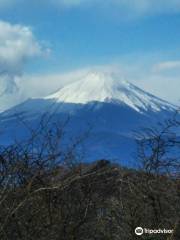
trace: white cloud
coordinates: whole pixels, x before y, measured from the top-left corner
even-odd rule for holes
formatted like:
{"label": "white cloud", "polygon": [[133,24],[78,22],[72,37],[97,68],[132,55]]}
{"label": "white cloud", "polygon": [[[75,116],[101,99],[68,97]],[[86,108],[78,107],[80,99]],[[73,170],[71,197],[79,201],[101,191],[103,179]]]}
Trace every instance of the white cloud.
{"label": "white cloud", "polygon": [[[23,71],[24,65],[31,59],[35,57],[42,56],[46,51],[36,39],[30,27],[25,26],[16,24],[11,24],[7,22],[0,21],[0,112],[4,107],[8,107],[14,104],[13,99],[9,99],[10,105],[7,104],[6,98],[12,98],[15,92],[19,89],[11,86],[15,86],[17,77],[21,75]],[[17,95],[16,98],[17,101]]]}
{"label": "white cloud", "polygon": [[62,6],[62,5],[70,7],[80,6],[84,6],[84,7],[88,6],[92,6],[99,7],[105,9],[106,6],[109,12],[110,8],[110,7],[115,9],[119,12],[120,16],[123,12],[124,17],[127,14],[139,16],[151,14],[163,13],[180,12],[180,1],[178,0],[126,0],[105,0],[107,1],[101,0],[50,0],[53,2]]}
{"label": "white cloud", "polygon": [[14,6],[16,4],[21,2],[23,0],[0,0],[0,10],[5,8]]}
{"label": "white cloud", "polygon": [[153,71],[156,72],[162,72],[172,70],[177,70],[179,69],[180,71],[180,61],[164,61],[166,62],[161,62],[153,66]]}
{"label": "white cloud", "polygon": [[116,11],[116,12],[119,16],[120,17],[127,18],[131,18],[151,15],[155,14],[180,12],[180,1],[178,0],[37,0],[26,1],[22,0],[0,0],[0,9],[3,9],[5,7],[11,7],[17,5],[23,5],[24,3],[30,7],[32,5],[30,4],[37,5],[37,7],[41,7],[44,5],[49,5],[54,6],[52,5],[63,7],[74,8],[77,7],[92,7],[93,11],[99,9],[99,10],[108,13],[106,14],[111,14],[112,11]]}
{"label": "white cloud", "polygon": [[40,56],[42,53],[42,48],[38,41],[35,38],[32,31],[29,27],[20,25],[13,25],[7,22],[0,21],[0,72],[5,72],[13,74],[18,73],[20,72],[24,64],[31,58],[36,56]]}
{"label": "white cloud", "polygon": [[26,75],[20,78],[20,80],[22,84],[22,90],[28,98],[29,97],[42,97],[47,96],[47,95],[68,84],[75,81],[84,76],[88,72],[88,68],[85,68],[81,69],[75,70],[65,73],[54,73],[50,74]]}

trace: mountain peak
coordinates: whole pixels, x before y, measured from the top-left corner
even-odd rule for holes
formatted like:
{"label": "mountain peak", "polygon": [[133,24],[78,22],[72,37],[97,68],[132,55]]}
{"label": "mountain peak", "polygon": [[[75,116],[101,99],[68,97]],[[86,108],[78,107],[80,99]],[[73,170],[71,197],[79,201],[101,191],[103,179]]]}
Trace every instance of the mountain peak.
{"label": "mountain peak", "polygon": [[131,84],[129,82],[124,80],[124,78],[112,72],[107,71],[91,71],[80,81],[91,81],[91,84],[96,84],[96,86],[100,85],[112,87],[118,82],[118,84],[125,85],[127,85]]}
{"label": "mountain peak", "polygon": [[150,110],[155,111],[159,111],[165,109],[172,109],[173,107],[172,105],[144,91],[120,77],[113,73],[109,73],[96,71],[90,71],[86,76],[81,79],[62,88],[58,91],[51,95],[46,97],[45,99],[53,99],[57,102],[71,103],[82,104],[86,104],[90,102],[109,102],[119,104],[127,105],[135,110],[139,112]]}
{"label": "mountain peak", "polygon": [[46,97],[46,99],[55,99],[59,102],[81,103],[84,104],[93,101],[97,101],[104,102],[108,100],[108,99],[112,99],[116,97],[114,94],[117,89],[117,84],[123,86],[124,85],[128,86],[129,84],[130,83],[124,81],[124,80],[119,81],[113,73],[108,73],[97,71],[90,71],[89,73],[84,76],[84,77],[77,81],[68,85],[51,95]]}

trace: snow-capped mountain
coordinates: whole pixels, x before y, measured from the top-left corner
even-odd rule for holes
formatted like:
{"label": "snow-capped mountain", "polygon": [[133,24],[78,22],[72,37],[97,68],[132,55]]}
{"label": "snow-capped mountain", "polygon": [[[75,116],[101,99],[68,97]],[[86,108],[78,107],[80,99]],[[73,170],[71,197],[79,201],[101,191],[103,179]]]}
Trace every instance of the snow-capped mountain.
{"label": "snow-capped mountain", "polygon": [[66,132],[69,139],[76,137],[86,131],[89,126],[92,128],[89,136],[83,144],[86,159],[91,160],[96,160],[102,158],[106,158],[115,159],[124,163],[129,162],[132,154],[135,150],[135,144],[133,131],[143,127],[149,126],[173,114],[176,108],[175,106],[144,91],[132,84],[119,78],[119,77],[112,74],[91,72],[83,78],[62,88],[56,92],[44,98],[36,99],[38,98],[30,99],[4,112],[0,115],[1,125],[5,130],[4,141],[9,142],[14,134],[13,138],[21,138],[26,135],[21,123],[18,122],[19,117],[27,121],[30,126],[35,126],[43,114],[46,113],[59,121],[68,117],[71,119],[68,123]]}
{"label": "snow-capped mountain", "polygon": [[46,97],[45,99],[53,99],[57,102],[61,102],[81,104],[86,104],[93,101],[102,102],[113,102],[118,104],[124,104],[135,110],[139,112],[151,110],[154,111],[169,110],[174,108],[172,105],[144,91],[132,84],[124,80],[119,79],[116,75],[110,74],[106,74],[102,72],[91,72],[84,78],[61,89],[55,93],[51,95]]}

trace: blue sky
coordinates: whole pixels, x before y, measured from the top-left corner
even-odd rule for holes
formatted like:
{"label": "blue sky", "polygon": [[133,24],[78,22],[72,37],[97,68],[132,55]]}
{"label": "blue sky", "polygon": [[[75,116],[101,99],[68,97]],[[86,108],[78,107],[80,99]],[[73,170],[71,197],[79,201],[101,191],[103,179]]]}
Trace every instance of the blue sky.
{"label": "blue sky", "polygon": [[[91,64],[103,64],[126,58],[126,55],[137,54],[137,56],[152,53],[162,55],[166,59],[178,59],[180,56],[180,32],[177,27],[180,26],[180,14],[172,12],[157,14],[152,14],[148,13],[130,18],[125,16],[121,16],[121,11],[116,10],[112,8],[108,11],[97,7],[97,3],[89,7],[81,6],[58,6],[54,4],[18,3],[17,4],[4,8],[0,18],[13,24],[20,24],[32,27],[34,33],[39,41],[44,41],[46,45],[50,47],[52,51],[51,55],[48,60],[42,62],[45,65],[49,65],[47,71],[67,70]],[[42,68],[33,69],[32,66],[32,71],[44,71],[42,64]]]}
{"label": "blue sky", "polygon": [[[7,39],[1,40],[2,31],[0,34],[0,47],[3,47],[4,41],[13,41],[19,39],[27,44],[21,44],[22,50],[19,46],[18,51],[14,52],[14,46],[9,51],[10,55],[6,60],[0,55],[1,70],[12,73],[10,75],[21,76],[26,85],[34,87],[36,82],[40,92],[46,94],[51,91],[65,82],[61,75],[69,72],[78,71],[96,66],[108,66],[115,65],[122,69],[128,80],[133,81],[147,90],[168,100],[176,102],[180,99],[177,89],[180,84],[179,76],[180,72],[180,0],[161,0],[157,1],[153,0],[107,0],[105,3],[101,0],[33,0],[29,1],[17,0],[0,0],[0,19],[2,23],[2,30],[7,31]],[[18,34],[12,36],[9,32],[17,25],[20,27],[15,30]],[[21,33],[25,27],[29,31],[25,38]],[[42,89],[42,81],[47,81],[44,85],[48,89]],[[50,81],[52,86],[48,86],[48,80],[52,78],[55,81]],[[9,24],[9,31],[3,24]],[[164,89],[160,88],[163,85],[167,87]],[[12,65],[12,56],[15,58]],[[168,88],[168,83],[173,86]]]}

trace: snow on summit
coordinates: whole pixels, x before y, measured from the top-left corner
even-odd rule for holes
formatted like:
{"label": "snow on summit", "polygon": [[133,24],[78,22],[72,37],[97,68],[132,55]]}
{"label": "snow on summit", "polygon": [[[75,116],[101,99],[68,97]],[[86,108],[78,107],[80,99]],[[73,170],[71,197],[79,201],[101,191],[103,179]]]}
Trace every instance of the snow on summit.
{"label": "snow on summit", "polygon": [[82,104],[86,104],[90,102],[109,102],[118,104],[123,104],[127,105],[135,110],[139,112],[144,111],[150,110],[155,111],[166,110],[170,110],[174,109],[173,105],[169,104],[169,103],[158,98],[144,91],[132,84],[120,78],[116,75],[112,73],[96,72],[90,72],[83,78],[62,88],[58,91],[51,95],[44,98],[47,99],[53,99],[57,102],[71,103]]}

